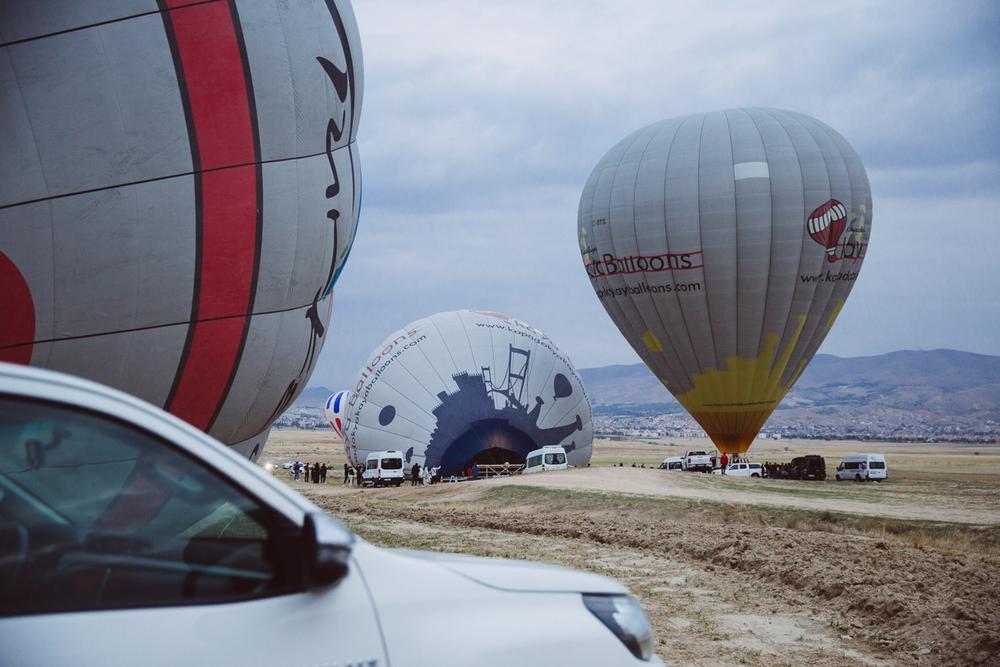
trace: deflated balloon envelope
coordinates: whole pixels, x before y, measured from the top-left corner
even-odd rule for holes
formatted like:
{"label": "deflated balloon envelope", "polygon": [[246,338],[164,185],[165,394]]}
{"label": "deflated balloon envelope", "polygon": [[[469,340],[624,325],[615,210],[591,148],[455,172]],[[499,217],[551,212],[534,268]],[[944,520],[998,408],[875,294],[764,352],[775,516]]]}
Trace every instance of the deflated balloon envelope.
{"label": "deflated balloon envelope", "polygon": [[336,280],[352,246],[359,210],[359,165],[355,141],[362,98],[362,62],[357,28],[347,0],[293,2],[40,2],[0,2],[0,36],[5,52],[0,71],[0,241],[0,360],[36,365],[81,375],[119,388],[161,406],[253,458],[258,455],[271,423],[303,388],[326,337]]}
{"label": "deflated balloon envelope", "polygon": [[585,269],[602,304],[640,357],[703,427],[722,452],[743,453],[820,346],[853,287],[869,244],[872,207],[869,183],[861,161],[842,136],[826,125],[800,113],[769,109],[735,109],[666,120],[635,131],[602,157],[582,192],[578,218],[579,243]]}

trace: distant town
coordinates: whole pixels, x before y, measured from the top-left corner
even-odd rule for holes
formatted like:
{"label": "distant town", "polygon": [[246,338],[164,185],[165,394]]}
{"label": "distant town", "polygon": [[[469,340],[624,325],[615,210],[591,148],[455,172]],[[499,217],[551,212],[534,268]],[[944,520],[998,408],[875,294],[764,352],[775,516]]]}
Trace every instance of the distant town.
{"label": "distant town", "polygon": [[[1000,421],[988,419],[984,422],[966,423],[959,419],[951,423],[943,423],[936,415],[906,414],[886,410],[882,415],[870,415],[854,420],[832,413],[819,419],[813,411],[802,411],[795,409],[779,410],[772,417],[757,437],[763,439],[779,439],[783,438],[874,441],[983,443],[1000,441]],[[682,412],[656,413],[654,407],[646,408],[642,414],[612,414],[607,407],[596,408],[593,421],[596,436],[608,438],[640,438],[649,439],[679,437],[706,437],[705,432],[690,416]],[[313,430],[329,428],[320,406],[297,404],[284,413],[275,423],[275,427]],[[635,411],[634,405],[625,410]]]}

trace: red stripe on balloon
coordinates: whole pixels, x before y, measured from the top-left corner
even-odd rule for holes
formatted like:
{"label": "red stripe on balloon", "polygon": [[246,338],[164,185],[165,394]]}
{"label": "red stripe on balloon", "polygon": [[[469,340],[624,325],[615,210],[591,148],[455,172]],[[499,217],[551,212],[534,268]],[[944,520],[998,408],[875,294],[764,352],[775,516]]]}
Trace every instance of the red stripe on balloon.
{"label": "red stripe on balloon", "polygon": [[28,365],[31,359],[35,330],[35,310],[29,287],[23,276],[15,264],[4,254],[0,252],[0,361]]}
{"label": "red stripe on balloon", "polygon": [[[215,2],[167,12],[168,29],[181,71],[179,75],[194,146],[198,200],[198,248],[193,315],[185,351],[166,409],[201,429],[209,428],[225,398],[241,354],[253,299],[259,236],[257,201],[261,185],[258,169],[256,135],[240,32],[229,2]],[[168,9],[184,3],[167,1]],[[245,166],[225,168],[236,163]]]}

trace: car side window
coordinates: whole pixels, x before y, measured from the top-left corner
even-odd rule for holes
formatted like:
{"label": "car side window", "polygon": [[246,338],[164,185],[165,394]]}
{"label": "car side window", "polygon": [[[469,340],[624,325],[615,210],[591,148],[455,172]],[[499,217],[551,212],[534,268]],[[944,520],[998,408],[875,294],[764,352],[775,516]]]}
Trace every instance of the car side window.
{"label": "car side window", "polygon": [[112,418],[57,404],[0,396],[0,615],[10,615],[237,601],[300,589],[301,538],[299,528],[178,448],[154,435]]}

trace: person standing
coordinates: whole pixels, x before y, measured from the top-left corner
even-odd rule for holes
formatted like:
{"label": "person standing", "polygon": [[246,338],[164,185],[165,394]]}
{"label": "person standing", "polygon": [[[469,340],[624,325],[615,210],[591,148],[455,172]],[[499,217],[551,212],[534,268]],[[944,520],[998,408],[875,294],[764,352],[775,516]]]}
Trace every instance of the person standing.
{"label": "person standing", "polygon": [[294,481],[298,481],[300,477],[302,464],[296,460],[292,466],[293,476]]}
{"label": "person standing", "polygon": [[418,463],[414,463],[411,469],[411,486],[414,486],[418,485],[418,481],[420,478],[421,471],[421,467]]}
{"label": "person standing", "polygon": [[356,469],[356,482],[358,486],[363,486],[363,477],[364,467],[359,464]]}
{"label": "person standing", "polygon": [[355,469],[352,467],[350,467],[345,464],[345,484],[349,486],[354,486]]}
{"label": "person standing", "polygon": [[721,474],[725,475],[727,466],[729,462],[729,458],[725,452],[723,452],[720,458]]}
{"label": "person standing", "polygon": [[311,470],[309,464],[305,463],[303,467],[303,471],[304,481],[308,483],[310,479]]}
{"label": "person standing", "polygon": [[320,483],[325,485],[328,469],[327,464],[323,463],[321,466],[320,475]]}

